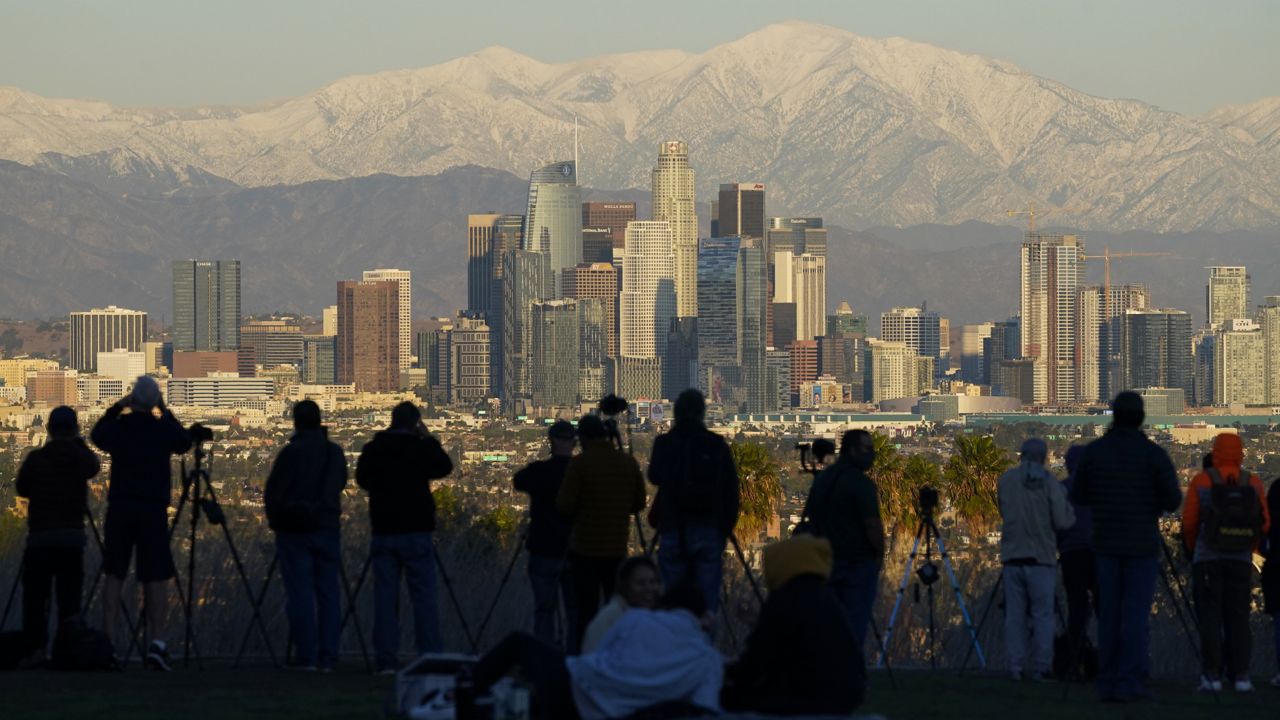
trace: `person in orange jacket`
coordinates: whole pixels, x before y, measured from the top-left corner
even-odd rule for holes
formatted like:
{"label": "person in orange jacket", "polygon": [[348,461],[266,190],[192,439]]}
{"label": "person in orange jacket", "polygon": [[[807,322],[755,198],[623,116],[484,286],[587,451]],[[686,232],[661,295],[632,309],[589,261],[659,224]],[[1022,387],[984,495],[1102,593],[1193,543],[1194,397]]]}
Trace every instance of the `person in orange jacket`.
{"label": "person in orange jacket", "polygon": [[[1224,641],[1232,656],[1228,663],[1234,674],[1234,689],[1238,692],[1250,692],[1254,689],[1247,673],[1251,651],[1249,619],[1251,586],[1253,578],[1252,556],[1270,522],[1262,480],[1242,469],[1244,450],[1238,434],[1224,433],[1215,437],[1211,467],[1197,474],[1188,489],[1183,509],[1182,528],[1184,545],[1192,555],[1195,602],[1200,625],[1203,668],[1200,691],[1221,691]],[[1257,499],[1254,503],[1245,487],[1251,487]]]}

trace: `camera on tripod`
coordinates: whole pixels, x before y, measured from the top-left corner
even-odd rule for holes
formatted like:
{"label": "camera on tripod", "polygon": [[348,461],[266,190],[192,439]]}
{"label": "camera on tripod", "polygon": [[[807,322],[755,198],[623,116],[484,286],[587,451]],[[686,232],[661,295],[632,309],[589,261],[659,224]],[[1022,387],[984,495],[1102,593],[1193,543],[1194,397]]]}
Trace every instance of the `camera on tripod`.
{"label": "camera on tripod", "polygon": [[617,445],[621,449],[623,445],[623,441],[618,425],[618,416],[629,411],[629,404],[627,400],[615,394],[611,393],[602,398],[598,405],[598,409],[603,418],[603,422],[609,436]]}
{"label": "camera on tripod", "polygon": [[800,464],[803,471],[813,475],[818,474],[823,468],[826,458],[836,453],[835,443],[828,439],[818,438],[811,443],[797,442],[794,448],[800,453]]}
{"label": "camera on tripod", "polygon": [[194,443],[198,444],[212,441],[213,437],[213,433],[211,429],[198,422],[192,424],[188,429],[189,436]]}
{"label": "camera on tripod", "polygon": [[935,488],[928,486],[924,486],[919,489],[918,500],[918,508],[919,514],[922,520],[932,520],[933,515],[940,502],[939,492]]}

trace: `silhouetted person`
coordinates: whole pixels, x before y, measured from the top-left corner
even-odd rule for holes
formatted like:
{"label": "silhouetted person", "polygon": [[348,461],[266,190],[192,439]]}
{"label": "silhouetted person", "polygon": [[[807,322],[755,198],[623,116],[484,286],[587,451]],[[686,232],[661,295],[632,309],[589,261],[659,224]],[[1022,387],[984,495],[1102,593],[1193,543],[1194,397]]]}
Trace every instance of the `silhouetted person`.
{"label": "silhouetted person", "polygon": [[303,400],[293,407],[295,434],[276,457],[264,489],[264,504],[269,525],[276,535],[277,556],[286,593],[291,636],[297,653],[292,664],[303,669],[333,670],[338,660],[341,618],[340,569],[341,558],[340,543],[341,494],[347,482],[346,457],[340,446],[328,440],[327,431],[321,424],[321,410],[313,401]]}
{"label": "silhouetted person", "polygon": [[[1097,601],[1097,580],[1094,555],[1091,545],[1093,527],[1091,511],[1088,507],[1072,503],[1075,521],[1069,528],[1058,531],[1059,564],[1062,572],[1062,580],[1067,601],[1067,634],[1069,658],[1068,662],[1079,659],[1089,646],[1088,631],[1090,619],[1096,615]],[[1074,445],[1067,449],[1064,460],[1068,476],[1061,483],[1065,492],[1069,497],[1084,446]],[[1075,668],[1069,668],[1068,673],[1075,672]]]}
{"label": "silhouetted person", "polygon": [[1146,676],[1149,648],[1149,619],[1155,590],[1161,542],[1158,525],[1160,514],[1176,510],[1182,500],[1175,469],[1167,453],[1144,435],[1141,428],[1145,415],[1142,397],[1130,390],[1117,395],[1112,403],[1113,423],[1105,435],[1085,447],[1071,492],[1071,501],[1092,509],[1094,524],[1092,543],[1096,556],[1099,596],[1099,674],[1096,682],[1103,701],[1126,702],[1147,697]]}
{"label": "silhouetted person", "polygon": [[634,458],[617,448],[611,440],[601,419],[594,415],[585,415],[579,420],[578,431],[582,447],[581,452],[570,460],[557,499],[557,507],[560,513],[571,521],[570,566],[574,578],[578,641],[603,600],[613,596],[617,568],[627,554],[632,515],[645,508],[644,478]]}
{"label": "silhouetted person", "polygon": [[111,456],[111,474],[104,530],[104,554],[103,619],[105,632],[114,639],[115,622],[120,610],[121,588],[129,569],[131,557],[136,555],[135,575],[144,588],[146,624],[150,639],[145,660],[148,667],[159,670],[170,670],[169,657],[164,637],[168,602],[168,583],[176,573],[169,542],[168,509],[171,499],[171,456],[186,453],[192,444],[188,433],[165,406],[156,380],[142,375],[136,381],[131,393],[112,406],[95,425],[91,434],[92,443]]}
{"label": "silhouetted person", "polygon": [[703,592],[710,612],[714,615],[718,610],[726,542],[736,526],[739,510],[739,480],[730,448],[723,438],[705,427],[705,399],[699,391],[690,388],[680,394],[674,405],[674,423],[671,430],[655,439],[648,471],[649,481],[658,488],[656,500],[658,527],[660,535],[659,562],[664,585],[671,588],[682,582],[691,582]]}
{"label": "silhouetted person", "polygon": [[398,609],[402,574],[407,583],[414,616],[416,649],[419,654],[441,651],[436,582],[436,559],[432,533],[436,526],[436,508],[429,481],[447,476],[453,470],[453,464],[438,440],[425,429],[417,406],[404,401],[393,409],[390,428],[378,433],[362,450],[357,467],[357,483],[368,492],[372,536],[370,550],[375,586],[374,646],[379,673],[393,673],[397,665],[400,640]]}
{"label": "silhouetted person", "polygon": [[1252,647],[1249,622],[1253,575],[1252,556],[1270,526],[1262,479],[1241,469],[1244,453],[1241,439],[1234,433],[1221,433],[1214,441],[1211,467],[1197,474],[1189,486],[1183,510],[1182,525],[1184,547],[1192,555],[1196,609],[1199,622],[1203,668],[1200,691],[1216,692],[1222,690],[1223,657],[1229,658],[1228,665],[1236,692],[1253,692],[1248,670]]}
{"label": "silhouetted person", "polygon": [[528,571],[534,602],[534,637],[549,644],[556,644],[555,621],[558,595],[563,598],[566,619],[565,648],[572,652],[578,634],[573,627],[576,620],[572,579],[567,560],[571,524],[556,509],[557,497],[576,444],[576,432],[569,422],[561,420],[552,424],[547,433],[552,457],[531,463],[517,472],[513,479],[514,489],[530,495],[530,522],[526,539],[528,555]]}
{"label": "silhouetted person", "polygon": [[848,716],[860,704],[865,692],[865,667],[861,649],[845,619],[845,611],[826,582],[832,570],[832,549],[827,539],[802,534],[766,547],[763,552],[764,578],[769,594],[741,656],[727,667],[722,701],[726,710],[774,715],[815,715]]}
{"label": "silhouetted person", "polygon": [[[1043,467],[1047,457],[1047,447],[1043,440],[1031,437],[1022,444],[1020,463],[1001,475],[997,482],[998,503],[1002,520],[1000,554],[1006,608],[1005,637],[1009,672],[1014,680],[1020,680],[1025,671],[1035,680],[1051,680],[1053,658],[1054,605],[1056,585],[1056,532],[1071,526],[1076,519],[1061,484]],[[1028,628],[1030,632],[1030,648],[1028,652]]]}
{"label": "silhouetted person", "polygon": [[83,577],[83,555],[85,544],[84,522],[87,511],[87,483],[100,469],[99,460],[80,436],[77,415],[71,407],[60,406],[50,413],[46,427],[47,438],[43,446],[30,452],[19,467],[15,483],[16,494],[27,499],[27,542],[23,557],[23,627],[25,642],[35,661],[42,661],[48,648],[48,612],[51,585],[55,590],[58,623],[80,614]]}
{"label": "silhouetted person", "polygon": [[848,622],[860,651],[864,646],[879,588],[879,581],[884,553],[884,532],[880,512],[877,487],[868,474],[875,457],[873,436],[865,430],[849,430],[842,437],[839,459],[815,477],[802,515],[809,518],[812,531],[830,542],[833,555],[833,566],[830,575],[831,588],[845,609]]}
{"label": "silhouetted person", "polygon": [[[1262,587],[1264,595],[1266,613],[1272,617],[1275,659],[1280,665],[1280,519],[1280,482],[1280,478],[1271,482],[1267,497],[1268,512],[1272,520],[1264,545],[1265,560],[1262,573]],[[1280,671],[1271,680],[1271,685],[1280,687]]]}

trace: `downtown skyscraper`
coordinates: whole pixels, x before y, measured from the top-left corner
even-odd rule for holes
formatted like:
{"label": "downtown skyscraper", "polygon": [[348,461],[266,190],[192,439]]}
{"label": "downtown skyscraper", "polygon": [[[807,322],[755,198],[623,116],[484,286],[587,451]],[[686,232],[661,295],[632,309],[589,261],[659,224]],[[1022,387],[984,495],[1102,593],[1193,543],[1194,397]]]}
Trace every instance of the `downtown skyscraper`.
{"label": "downtown skyscraper", "polygon": [[776,405],[776,389],[770,394],[766,361],[766,314],[767,297],[766,264],[762,238],[721,237],[700,240],[698,257],[698,306],[697,343],[698,384],[711,399],[751,413]]}
{"label": "downtown skyscraper", "polygon": [[1153,388],[1182,389],[1184,404],[1193,398],[1192,322],[1190,314],[1184,311],[1165,309],[1128,309],[1119,318],[1122,329],[1122,352],[1118,353],[1122,359],[1123,377],[1115,391]]}
{"label": "downtown skyscraper", "polygon": [[657,164],[652,172],[652,220],[669,222],[673,238],[674,274],[678,317],[691,317],[697,315],[697,277],[698,227],[696,214],[695,177],[689,162],[688,144],[680,141],[668,141],[660,144]]}
{"label": "downtown skyscraper", "polygon": [[231,351],[239,349],[239,330],[241,318],[241,267],[239,261],[182,260],[173,262],[173,348],[177,352],[200,351]]}
{"label": "downtown skyscraper", "polygon": [[399,360],[401,369],[412,366],[413,346],[411,335],[412,319],[412,284],[410,271],[397,269],[376,269],[363,271],[362,279],[366,281],[390,280],[395,282],[397,287],[398,316],[399,328]]}
{"label": "downtown skyscraper", "polygon": [[1076,402],[1076,346],[1079,329],[1077,314],[1079,291],[1084,282],[1084,242],[1081,236],[1028,232],[1021,245],[1020,284],[1021,356],[1033,363],[1033,403],[1039,405],[1070,404]]}
{"label": "downtown skyscraper", "polygon": [[664,347],[671,319],[676,316],[673,240],[670,224],[665,221],[636,221],[628,224],[623,258],[622,287],[620,302],[620,335],[619,352],[622,357],[653,358],[659,357]]}
{"label": "downtown skyscraper", "polygon": [[764,240],[766,228],[765,217],[765,185],[761,183],[727,183],[720,185],[718,199],[717,235],[724,237],[735,236],[751,237]]}
{"label": "downtown skyscraper", "polygon": [[70,367],[83,372],[97,372],[98,353],[122,349],[132,352],[140,352],[146,339],[148,318],[147,312],[124,309],[112,305],[106,308],[70,313]]}
{"label": "downtown skyscraper", "polygon": [[564,270],[582,263],[582,213],[581,192],[576,180],[576,167],[574,161],[559,161],[534,170],[530,179],[523,237],[524,249],[546,255],[552,275],[552,292],[541,300],[561,297]]}
{"label": "downtown skyscraper", "polygon": [[335,355],[335,375],[338,383],[355,385],[356,390],[362,392],[392,392],[398,389],[401,359],[399,284],[396,279],[363,281],[347,280],[337,282],[338,331]]}
{"label": "downtown skyscraper", "polygon": [[[1142,284],[1111,285],[1108,299],[1105,286],[1088,286],[1080,290],[1077,316],[1079,331],[1076,391],[1078,401],[1084,403],[1105,403],[1124,388],[1122,339],[1126,311],[1146,309],[1150,304],[1150,294]],[[1188,355],[1190,341],[1188,337]]]}

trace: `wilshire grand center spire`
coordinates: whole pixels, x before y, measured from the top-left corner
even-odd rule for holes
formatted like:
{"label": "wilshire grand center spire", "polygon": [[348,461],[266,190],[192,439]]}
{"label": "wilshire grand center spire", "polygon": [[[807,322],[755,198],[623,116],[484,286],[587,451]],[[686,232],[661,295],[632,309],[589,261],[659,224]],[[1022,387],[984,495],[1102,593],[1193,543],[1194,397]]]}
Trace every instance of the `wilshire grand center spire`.
{"label": "wilshire grand center spire", "polygon": [[697,316],[697,289],[698,231],[694,182],[694,171],[689,167],[688,144],[681,141],[668,141],[660,144],[658,162],[652,173],[652,217],[654,221],[666,221],[670,227],[673,239],[674,275],[678,317]]}
{"label": "wilshire grand center spire", "polygon": [[576,165],[574,161],[558,161],[535,170],[531,175],[523,240],[525,249],[547,255],[552,276],[554,299],[563,297],[563,276],[565,271],[575,267],[582,262],[581,192],[577,182]]}

